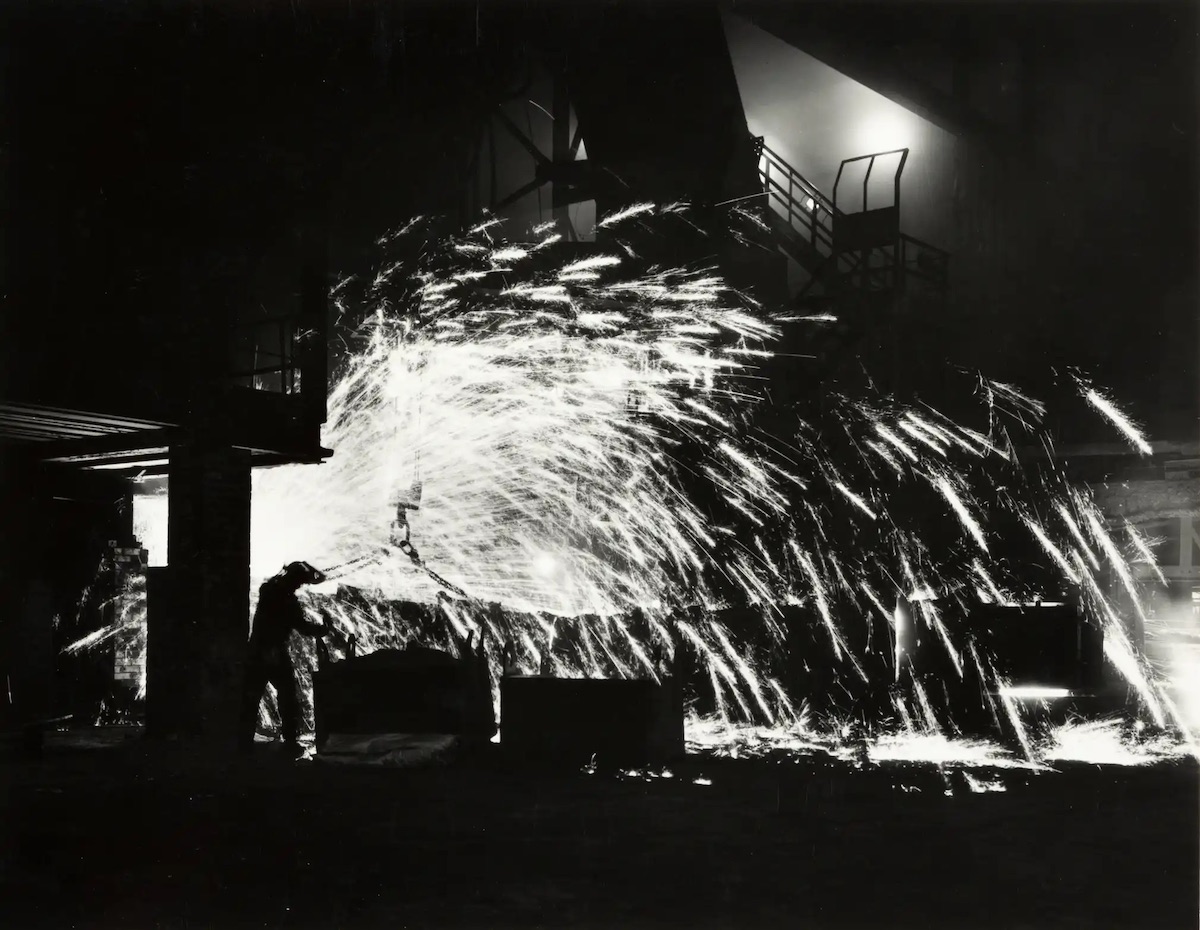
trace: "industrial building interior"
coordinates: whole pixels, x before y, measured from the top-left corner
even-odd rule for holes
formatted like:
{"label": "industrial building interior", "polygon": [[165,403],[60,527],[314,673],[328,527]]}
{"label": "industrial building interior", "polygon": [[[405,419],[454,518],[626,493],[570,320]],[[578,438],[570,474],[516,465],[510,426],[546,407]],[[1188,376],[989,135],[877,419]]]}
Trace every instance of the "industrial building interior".
{"label": "industrial building interior", "polygon": [[[1198,12],[1190,1],[640,0],[44,0],[3,6],[3,264],[0,268],[0,674],[0,919],[6,927],[768,927],[1195,927],[1200,899],[1200,190]],[[292,638],[304,745],[287,752],[289,684],[272,684],[245,735],[251,623],[281,567],[317,568],[299,602],[327,639]],[[647,344],[662,371],[720,380],[716,357],[756,360],[714,395],[622,372],[618,423],[588,426],[614,391],[567,396],[576,384],[601,385]],[[888,469],[930,493],[886,514]],[[916,578],[927,562],[972,579],[935,592]],[[847,582],[833,552],[893,583]],[[571,322],[526,343],[504,341],[527,325],[559,326],[561,304]],[[921,527],[913,550],[898,549],[904,520]],[[944,464],[956,441],[969,453],[960,472]],[[498,397],[551,383],[541,401]],[[581,565],[595,574],[570,591],[564,578]],[[682,466],[654,485],[664,456]]]}

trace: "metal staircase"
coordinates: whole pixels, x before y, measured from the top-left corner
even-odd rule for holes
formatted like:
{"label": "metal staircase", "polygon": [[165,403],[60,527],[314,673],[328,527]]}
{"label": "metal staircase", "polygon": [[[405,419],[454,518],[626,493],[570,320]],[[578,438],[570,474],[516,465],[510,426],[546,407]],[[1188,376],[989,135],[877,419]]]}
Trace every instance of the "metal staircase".
{"label": "metal staircase", "polygon": [[[835,181],[831,200],[759,137],[755,141],[764,196],[762,218],[769,229],[772,245],[808,272],[810,278],[791,300],[793,310],[807,318],[784,327],[780,348],[781,355],[772,390],[776,406],[785,407],[826,397],[826,385],[870,371],[870,379],[893,390],[913,380],[911,360],[919,350],[920,332],[941,320],[946,298],[949,258],[946,252],[900,231],[900,180],[908,154],[906,148],[843,160]],[[887,156],[897,163],[893,174],[891,203],[880,205],[880,193],[868,196],[872,172],[879,178],[877,163]],[[848,167],[865,168],[861,197],[844,182]],[[894,325],[899,315],[910,315],[910,324]],[[789,359],[809,360],[798,366]]]}
{"label": "metal staircase", "polygon": [[[791,300],[794,311],[824,320],[817,325],[807,321],[785,327],[780,351],[811,362],[798,368],[783,363],[774,390],[784,407],[801,398],[824,395],[824,384],[852,371],[857,359],[870,360],[870,370],[893,389],[911,378],[912,325],[895,326],[896,315],[909,314],[921,329],[941,318],[946,298],[949,257],[946,252],[900,231],[900,180],[908,154],[906,148],[843,160],[835,181],[832,200],[827,197],[759,137],[755,140],[764,195],[763,219],[770,231],[772,244],[809,273],[809,280]],[[879,159],[898,156],[890,205],[872,205],[868,196],[869,181]],[[840,195],[847,167],[866,162],[861,197]]]}
{"label": "metal staircase", "polygon": [[[849,158],[841,163],[831,200],[760,138],[754,139],[765,198],[764,219],[772,232],[776,246],[811,274],[808,282],[794,299],[798,308],[810,309],[836,305],[842,312],[864,310],[883,312],[914,296],[943,303],[945,299],[949,254],[899,230],[900,180],[908,154],[907,148]],[[893,179],[893,202],[886,206],[870,206],[867,186],[878,159],[899,155]],[[838,200],[843,174],[850,164],[867,161],[860,205],[855,209],[844,209]]]}

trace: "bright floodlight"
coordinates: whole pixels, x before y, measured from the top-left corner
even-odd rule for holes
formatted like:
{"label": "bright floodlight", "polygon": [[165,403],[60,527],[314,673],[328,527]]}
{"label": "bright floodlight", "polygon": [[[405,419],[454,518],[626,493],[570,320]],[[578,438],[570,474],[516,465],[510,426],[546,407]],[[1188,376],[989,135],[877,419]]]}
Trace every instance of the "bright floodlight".
{"label": "bright floodlight", "polygon": [[910,146],[912,142],[912,121],[906,118],[907,114],[900,107],[890,106],[865,115],[859,124],[855,137],[856,156],[894,150]]}

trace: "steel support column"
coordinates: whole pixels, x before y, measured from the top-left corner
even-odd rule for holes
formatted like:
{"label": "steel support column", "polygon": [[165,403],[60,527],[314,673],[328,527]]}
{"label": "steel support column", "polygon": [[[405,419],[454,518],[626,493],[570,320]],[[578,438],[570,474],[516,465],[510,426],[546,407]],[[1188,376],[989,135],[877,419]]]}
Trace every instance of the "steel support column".
{"label": "steel support column", "polygon": [[148,582],[147,728],[152,735],[200,737],[233,745],[249,624],[251,467],[249,453],[194,440],[171,447],[169,473],[168,567],[151,570]]}

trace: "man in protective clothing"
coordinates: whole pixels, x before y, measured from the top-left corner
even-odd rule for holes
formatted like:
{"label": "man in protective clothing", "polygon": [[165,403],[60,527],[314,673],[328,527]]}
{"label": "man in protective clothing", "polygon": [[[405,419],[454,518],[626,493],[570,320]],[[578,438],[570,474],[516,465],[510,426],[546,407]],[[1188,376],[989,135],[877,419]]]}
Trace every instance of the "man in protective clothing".
{"label": "man in protective clothing", "polygon": [[300,712],[295,674],[288,646],[291,631],[323,638],[330,633],[330,626],[310,623],[296,595],[301,586],[323,582],[326,576],[306,562],[293,562],[261,585],[249,643],[238,743],[243,750],[252,747],[263,693],[268,682],[276,688],[286,749],[297,755],[302,751],[300,744]]}

